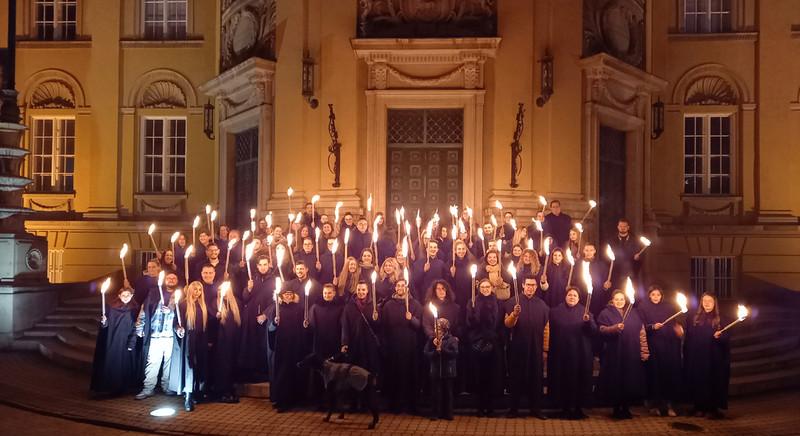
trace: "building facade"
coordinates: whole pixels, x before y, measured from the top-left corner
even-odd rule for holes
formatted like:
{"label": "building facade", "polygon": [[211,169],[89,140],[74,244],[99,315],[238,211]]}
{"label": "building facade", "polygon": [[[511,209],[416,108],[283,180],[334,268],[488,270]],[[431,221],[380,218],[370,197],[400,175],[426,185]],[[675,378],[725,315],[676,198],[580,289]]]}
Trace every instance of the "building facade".
{"label": "building facade", "polygon": [[[538,209],[537,196],[560,200],[566,212],[580,219],[592,198],[600,204],[588,217],[586,239],[599,241],[614,235],[617,218],[628,217],[636,233],[652,239],[645,266],[649,277],[671,288],[715,291],[728,298],[751,289],[778,287],[800,290],[800,194],[795,187],[800,160],[792,151],[800,145],[800,8],[795,0],[533,0],[529,1],[267,0],[19,0],[17,81],[31,155],[25,172],[34,182],[25,197],[25,205],[40,212],[26,223],[29,231],[49,238],[51,281],[87,280],[119,267],[118,249],[126,241],[140,258],[152,250],[145,228],[155,220],[161,246],[174,230],[185,230],[207,202],[216,205],[225,223],[245,225],[250,207],[280,217],[319,193],[318,209],[329,212],[341,200],[344,210],[363,211],[371,194],[376,210],[391,213],[401,205],[429,214],[453,203],[474,208],[479,222],[490,215],[496,199],[526,224]],[[213,103],[212,131],[206,133],[204,104]],[[291,204],[285,192],[290,185],[295,191]],[[333,131],[341,148],[333,154]]]}

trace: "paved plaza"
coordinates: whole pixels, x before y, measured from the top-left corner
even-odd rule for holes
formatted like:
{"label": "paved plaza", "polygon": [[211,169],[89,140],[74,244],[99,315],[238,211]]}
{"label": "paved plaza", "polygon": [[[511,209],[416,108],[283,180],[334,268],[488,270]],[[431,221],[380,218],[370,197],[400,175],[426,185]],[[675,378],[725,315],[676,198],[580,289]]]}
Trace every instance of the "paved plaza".
{"label": "paved plaza", "polygon": [[[60,435],[77,434],[85,435],[94,434],[112,435],[137,433],[239,435],[249,434],[300,435],[364,433],[369,418],[365,415],[348,415],[344,421],[322,422],[322,414],[314,411],[303,411],[278,414],[263,400],[243,398],[239,404],[200,404],[194,413],[182,412],[182,400],[158,396],[142,401],[127,397],[108,400],[87,400],[88,375],[55,366],[37,353],[13,352],[0,354],[0,408],[0,428],[12,431],[6,434],[53,434],[56,428]],[[533,434],[619,435],[645,435],[690,434],[701,430],[703,434],[760,435],[800,435],[799,393],[795,391],[745,398],[733,398],[727,418],[722,420],[683,417],[673,418],[645,417],[643,408],[634,408],[635,420],[614,421],[609,418],[607,408],[590,411],[590,419],[582,421],[488,418],[459,415],[452,422],[400,415],[383,415],[376,434],[437,434],[479,435],[494,434],[512,435]],[[179,412],[171,418],[155,418],[148,415],[151,410],[164,406],[173,407]],[[692,424],[696,427],[685,429],[683,424]]]}

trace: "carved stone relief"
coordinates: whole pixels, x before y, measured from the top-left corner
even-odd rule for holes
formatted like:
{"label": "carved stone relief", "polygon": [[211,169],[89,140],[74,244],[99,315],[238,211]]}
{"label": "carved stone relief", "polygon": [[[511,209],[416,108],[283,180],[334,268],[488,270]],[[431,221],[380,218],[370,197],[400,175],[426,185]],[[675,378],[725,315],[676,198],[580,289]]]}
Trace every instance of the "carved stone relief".
{"label": "carved stone relief", "polygon": [[414,38],[435,37],[496,36],[497,32],[496,0],[358,0],[358,32],[360,38]]}
{"label": "carved stone relief", "polygon": [[275,32],[276,0],[226,0],[222,4],[221,53],[220,59],[222,71],[225,71],[251,57],[258,57],[270,60],[275,60]]}
{"label": "carved stone relief", "polygon": [[633,66],[643,68],[645,59],[645,26],[644,21],[645,9],[644,0],[584,0],[583,19],[583,57],[587,57],[601,52],[609,54]]}
{"label": "carved stone relief", "polygon": [[734,87],[721,77],[713,76],[705,76],[699,78],[692,83],[687,90],[685,98],[685,104],[713,105],[726,104],[737,104],[738,97]]}
{"label": "carved stone relief", "polygon": [[183,108],[187,107],[186,97],[182,89],[176,83],[169,81],[156,81],[149,85],[142,95],[140,107],[147,108]]}
{"label": "carved stone relief", "polygon": [[67,83],[60,80],[50,80],[40,84],[32,94],[30,108],[76,108],[74,93]]}

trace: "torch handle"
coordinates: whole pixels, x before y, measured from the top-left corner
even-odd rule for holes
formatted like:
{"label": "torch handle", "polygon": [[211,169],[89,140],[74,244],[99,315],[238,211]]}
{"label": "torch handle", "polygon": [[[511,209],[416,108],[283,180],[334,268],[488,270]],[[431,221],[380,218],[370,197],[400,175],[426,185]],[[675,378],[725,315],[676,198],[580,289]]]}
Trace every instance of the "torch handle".
{"label": "torch handle", "polygon": [[586,307],[585,305],[584,315],[587,315],[589,310],[591,299],[592,294],[590,293],[588,293]]}
{"label": "torch handle", "polygon": [[573,274],[574,265],[571,265],[570,268],[568,278],[567,287],[568,289],[571,285],[571,282]]}
{"label": "torch handle", "polygon": [[614,264],[614,261],[612,261],[610,265],[608,274],[607,281],[611,281]]}
{"label": "torch handle", "polygon": [[677,317],[678,316],[684,312],[679,311],[662,322],[662,324],[666,324]]}
{"label": "torch handle", "polygon": [[121,260],[122,269],[124,281],[128,281],[128,279],[124,259],[121,258],[120,260]]}
{"label": "torch handle", "polygon": [[637,252],[637,256],[639,256],[649,247],[645,246],[642,249]]}
{"label": "torch handle", "polygon": [[743,320],[739,319],[737,319],[729,324],[721,330],[720,329],[720,333],[722,333],[729,329]]}
{"label": "torch handle", "polygon": [[474,309],[475,305],[475,300],[476,296],[475,291],[475,286],[476,282],[474,278],[473,277],[472,284],[472,306]]}
{"label": "torch handle", "polygon": [[149,237],[153,246],[154,249],[157,253],[159,250],[159,249],[152,235],[149,235]]}

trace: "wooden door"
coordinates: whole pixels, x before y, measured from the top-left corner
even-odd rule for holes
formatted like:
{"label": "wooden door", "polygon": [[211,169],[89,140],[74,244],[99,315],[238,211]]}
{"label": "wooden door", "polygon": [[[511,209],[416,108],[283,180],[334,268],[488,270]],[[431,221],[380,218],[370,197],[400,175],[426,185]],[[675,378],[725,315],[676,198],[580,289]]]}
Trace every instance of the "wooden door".
{"label": "wooden door", "polygon": [[[617,234],[617,221],[625,216],[626,186],[626,137],[625,132],[601,125],[600,134],[600,146],[599,191],[600,195],[599,202],[599,233],[601,245],[607,242]],[[605,248],[599,246],[598,251]]]}
{"label": "wooden door", "polygon": [[249,212],[251,208],[257,208],[258,176],[258,138],[259,128],[255,127],[235,134],[234,194],[233,216],[228,217],[229,221],[234,227],[242,229],[249,229],[250,225]]}

